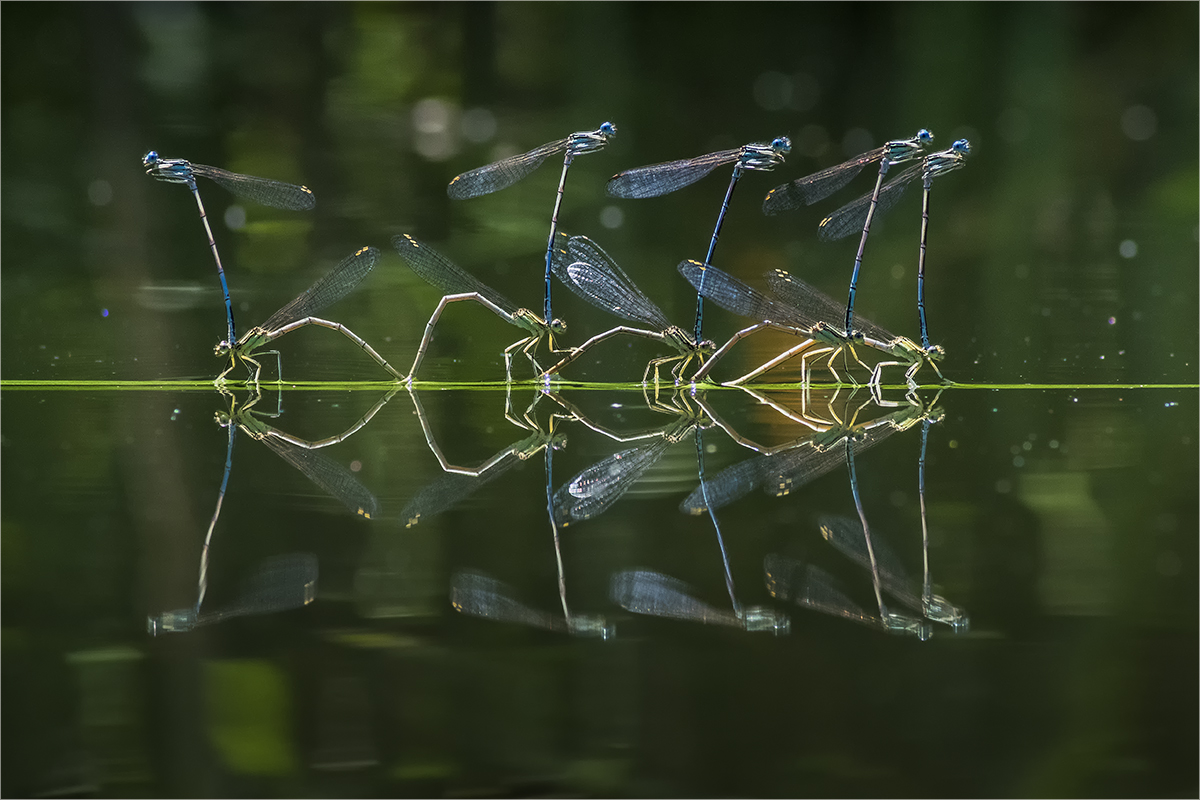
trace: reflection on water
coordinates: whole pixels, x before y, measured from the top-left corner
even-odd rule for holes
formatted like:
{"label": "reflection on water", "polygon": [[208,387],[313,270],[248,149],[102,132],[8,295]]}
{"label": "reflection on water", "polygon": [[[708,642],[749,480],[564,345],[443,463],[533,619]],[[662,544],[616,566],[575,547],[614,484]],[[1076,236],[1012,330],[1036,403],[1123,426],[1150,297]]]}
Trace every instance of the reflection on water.
{"label": "reflection on water", "polygon": [[317,560],[311,553],[288,554],[268,559],[246,579],[236,600],[214,611],[201,611],[207,584],[207,558],[208,548],[206,544],[202,563],[199,595],[196,606],[151,616],[147,622],[147,629],[150,634],[187,632],[201,626],[215,623],[240,616],[275,613],[299,608],[313,602],[316,595],[318,568]]}
{"label": "reflection on water", "polygon": [[[603,516],[675,446],[694,438],[697,488],[679,505],[684,514],[706,514],[714,533],[731,610],[722,610],[694,597],[694,589],[672,576],[647,569],[622,569],[611,576],[609,595],[614,603],[633,613],[788,633],[789,618],[763,606],[744,606],[739,600],[717,510],[759,487],[776,496],[788,495],[840,465],[846,464],[859,521],[826,514],[819,525],[823,537],[871,574],[879,615],[871,618],[852,602],[819,567],[768,555],[766,586],[772,597],[890,630],[916,633],[923,640],[930,638],[927,623],[887,609],[884,592],[928,619],[965,631],[967,612],[932,593],[925,508],[925,454],[929,426],[944,416],[935,396],[927,407],[914,392],[899,401],[804,385],[799,412],[757,390],[745,389],[737,393],[790,421],[800,420],[801,436],[767,448],[746,438],[713,412],[703,387],[676,390],[667,398],[644,391],[644,411],[671,417],[669,422],[648,430],[619,431],[595,421],[563,395],[541,388],[522,412],[514,410],[511,384],[505,387],[504,421],[530,433],[471,468],[450,464],[438,443],[418,391],[408,392],[425,441],[444,473],[416,493],[399,515],[408,530],[452,509],[512,467],[542,454],[545,467],[545,525],[552,533],[562,619],[529,608],[512,598],[512,588],[480,571],[458,571],[451,580],[451,605],[463,614],[610,639],[616,630],[601,617],[571,614],[560,532]],[[274,413],[255,408],[264,398],[255,392],[240,403],[226,391],[231,410],[216,412],[216,423],[229,431],[224,471],[215,510],[201,549],[198,595],[194,607],[150,616],[149,632],[181,632],[237,616],[272,613],[304,606],[314,599],[318,564],[310,553],[273,557],[251,575],[235,602],[218,611],[201,612],[207,590],[210,551],[232,469],[235,434],[238,430],[262,443],[354,514],[372,521],[380,516],[380,502],[347,468],[317,451],[346,441],[364,429],[400,390],[390,390],[344,432],[318,440],[305,440],[267,424],[262,417],[280,418],[283,401],[280,392]],[[883,540],[872,536],[863,513],[853,459],[889,436],[919,425],[922,434],[918,473],[924,579],[920,590],[912,586],[901,561]],[[556,487],[552,456],[567,445],[562,428],[572,422],[619,443],[637,443],[595,462]],[[760,454],[708,478],[704,434],[719,429],[734,442]],[[542,401],[550,406],[545,428],[537,417]]]}
{"label": "reflection on water", "polygon": [[[325,793],[446,793],[481,785],[468,764],[497,758],[502,775],[537,781],[521,754],[541,753],[558,790],[604,785],[569,773],[591,762],[608,775],[657,773],[656,765],[628,760],[647,724],[685,738],[703,715],[703,728],[753,729],[794,710],[829,730],[848,714],[871,714],[885,734],[901,737],[916,719],[947,741],[1021,728],[1062,699],[1060,681],[1099,680],[1089,706],[1144,687],[1143,656],[1123,656],[1132,629],[1156,674],[1186,674],[1193,571],[1168,556],[1188,553],[1180,471],[1100,447],[1118,420],[1159,432],[1155,459],[1181,465],[1196,441],[1168,424],[1178,406],[1122,408],[1119,399],[1039,395],[1030,408],[1054,407],[1012,453],[991,451],[977,430],[1007,418],[1032,418],[1019,400],[957,389],[911,396],[803,387],[642,393],[515,385],[496,391],[284,392],[137,396],[127,444],[95,441],[110,406],[105,396],[51,397],[54,413],[72,405],[91,425],[28,432],[6,425],[5,445],[12,460],[71,443],[82,452],[73,473],[43,473],[64,501],[48,515],[9,490],[5,502],[6,680],[19,676],[26,691],[6,698],[44,717],[25,726],[35,742],[63,754],[62,775],[39,764],[36,782],[57,785],[171,785],[142,743],[149,734],[181,748],[181,763],[221,776],[213,794],[245,794],[243,781],[310,780]],[[832,742],[796,731],[767,746],[774,758],[793,748],[856,764],[862,740],[846,729]],[[1104,526],[1101,511],[1122,491],[1127,501],[1146,492],[1136,473],[1160,487],[1155,506],[1125,530]],[[137,473],[138,502],[127,509],[95,505],[127,484],[98,470],[109,452]],[[77,591],[43,585],[44,564],[53,564]],[[38,395],[12,392],[5,408],[38,407]],[[80,771],[94,753],[109,753],[100,771]],[[73,543],[69,558],[46,554],[54,541]],[[1020,457],[1019,481],[996,465]],[[1047,730],[1047,746],[1074,738]],[[184,754],[208,742],[208,760]],[[690,768],[705,774],[702,757],[686,756]]]}

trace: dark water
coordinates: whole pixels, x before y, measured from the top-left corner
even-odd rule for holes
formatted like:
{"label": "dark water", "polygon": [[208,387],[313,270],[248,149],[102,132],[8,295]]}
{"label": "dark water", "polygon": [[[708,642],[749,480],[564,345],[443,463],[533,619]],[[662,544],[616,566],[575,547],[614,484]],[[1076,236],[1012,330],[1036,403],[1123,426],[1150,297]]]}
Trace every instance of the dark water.
{"label": "dark water", "polygon": [[[1198,394],[1197,11],[1195,5],[316,5],[3,5],[2,221],[3,793],[160,796],[585,795],[655,796],[1171,796],[1197,793]],[[946,346],[945,374],[963,386],[868,404],[869,392],[690,390],[650,408],[640,390],[491,386],[417,391],[430,434],[451,466],[497,465],[478,477],[448,477],[429,447],[408,391],[314,387],[264,394],[257,423],[312,442],[341,433],[374,408],[369,424],[303,463],[236,429],[227,491],[211,534],[199,628],[150,636],[146,621],[196,606],[203,549],[227,461],[229,399],[211,389],[18,386],[14,381],[212,380],[225,320],[209,251],[186,190],[147,179],[139,161],[147,150],[312,186],[319,202],[309,215],[239,205],[216,185],[202,187],[243,330],[262,320],[359,246],[375,244],[384,257],[360,290],[328,311],[405,370],[438,297],[387,246],[395,233],[415,234],[524,306],[540,308],[542,256],[557,169],[549,166],[497,196],[452,204],[443,188],[456,173],[611,119],[617,139],[573,165],[560,225],[596,239],[674,319],[686,325],[695,302],[673,265],[704,254],[726,179],[714,176],[661,200],[613,201],[602,181],[619,170],[787,135],[795,146],[785,166],[739,184],[714,263],[752,283],[768,268],[786,268],[840,299],[855,242],[818,243],[815,226],[839,199],[781,218],[757,210],[767,189],[924,126],[975,148],[967,167],[939,181],[931,199],[928,298],[932,338]],[[799,606],[782,558],[823,569],[865,616],[881,615],[870,574],[822,539],[818,524],[832,514],[858,522],[838,420],[855,429],[857,486],[871,534],[919,584],[926,550],[932,590],[970,615],[966,631],[935,623],[926,642]],[[874,226],[859,292],[860,313],[911,337],[919,190]],[[476,306],[447,311],[420,377],[440,381],[499,381],[513,329]],[[830,433],[829,451],[795,449],[805,484],[778,498],[754,488],[708,515],[679,510],[700,484],[696,432],[683,410],[699,421],[706,489],[762,458],[733,437],[773,447]],[[306,381],[383,380],[377,366],[335,333],[309,328],[280,341],[285,378]],[[547,498],[595,464],[645,469],[599,514],[552,527]],[[635,381],[654,347],[622,341],[580,362],[569,378]],[[554,309],[581,339],[612,321],[559,287]],[[656,581],[689,594],[658,594],[663,617],[611,590]],[[724,380],[779,351],[768,337],[732,355]],[[923,549],[918,477],[923,419],[929,419],[926,488],[928,547]],[[711,308],[705,333],[720,341],[745,323]],[[752,619],[778,620],[781,635],[744,629]],[[978,384],[1066,384],[1066,388],[978,388]]]}

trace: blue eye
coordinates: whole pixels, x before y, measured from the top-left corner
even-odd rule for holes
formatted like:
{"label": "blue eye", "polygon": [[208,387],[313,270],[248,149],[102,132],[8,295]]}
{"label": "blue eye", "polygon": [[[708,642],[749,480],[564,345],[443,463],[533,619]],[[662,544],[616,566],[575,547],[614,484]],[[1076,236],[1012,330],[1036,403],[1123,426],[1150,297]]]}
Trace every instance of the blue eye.
{"label": "blue eye", "polygon": [[917,138],[923,143],[927,143],[932,141],[934,137],[931,132],[926,129],[921,129],[918,133]]}
{"label": "blue eye", "polygon": [[971,149],[970,146],[969,141],[965,139],[961,139],[954,142],[952,146],[954,150],[963,154],[969,154]]}
{"label": "blue eye", "polygon": [[772,149],[786,153],[790,152],[791,146],[790,139],[787,137],[778,137],[772,141]]}
{"label": "blue eye", "polygon": [[600,127],[601,132],[608,135],[612,135],[616,133],[616,127],[610,122],[604,122]]}

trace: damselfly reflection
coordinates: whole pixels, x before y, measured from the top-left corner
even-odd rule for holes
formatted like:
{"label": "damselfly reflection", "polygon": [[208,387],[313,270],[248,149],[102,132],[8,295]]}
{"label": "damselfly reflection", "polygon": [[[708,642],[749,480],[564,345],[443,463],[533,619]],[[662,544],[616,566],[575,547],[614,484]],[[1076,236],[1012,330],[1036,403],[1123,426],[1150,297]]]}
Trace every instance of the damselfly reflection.
{"label": "damselfly reflection", "polygon": [[215,610],[201,612],[201,602],[192,607],[170,611],[148,617],[147,630],[150,635],[186,632],[202,626],[220,622],[237,617],[271,614],[303,607],[315,600],[318,575],[318,562],[315,555],[308,553],[294,553],[269,558],[243,581],[240,592],[234,601]]}
{"label": "damselfly reflection", "polygon": [[261,400],[259,395],[238,407],[230,394],[230,412],[216,412],[216,422],[226,428],[235,426],[253,439],[262,442],[286,462],[298,470],[320,488],[343,503],[350,511],[367,519],[378,516],[379,504],[374,495],[346,468],[317,451],[322,448],[344,441],[366,425],[394,395],[398,389],[393,389],[385,395],[365,414],[345,431],[337,435],[314,441],[306,440],[281,431],[266,423],[252,407]]}
{"label": "damselfly reflection", "polygon": [[941,597],[933,594],[928,569],[928,538],[925,524],[924,469],[928,426],[942,415],[939,409],[932,408],[921,416],[923,434],[919,464],[922,526],[925,555],[925,577],[923,589],[919,591],[907,575],[900,560],[881,538],[873,535],[868,525],[860,493],[855,460],[857,454],[854,441],[849,437],[844,440],[844,452],[852,497],[859,519],[830,515],[820,517],[820,530],[823,537],[842,553],[870,573],[878,609],[878,616],[869,615],[851,601],[824,570],[812,564],[805,564],[777,555],[768,555],[764,562],[768,590],[777,598],[790,600],[812,609],[898,633],[914,635],[924,641],[932,635],[929,626],[924,620],[890,610],[884,599],[885,593],[908,608],[933,621],[948,624],[956,631],[965,629],[968,621],[964,612]]}
{"label": "damselfly reflection", "polygon": [[555,254],[553,269],[559,280],[576,294],[596,306],[626,319],[651,326],[650,330],[619,326],[590,338],[557,364],[546,370],[547,375],[557,372],[599,343],[618,335],[625,334],[661,341],[676,350],[678,355],[654,359],[647,364],[642,382],[646,384],[652,371],[655,385],[659,382],[659,367],[672,362],[679,362],[671,371],[676,384],[694,358],[701,362],[714,348],[712,341],[699,341],[669,320],[659,307],[650,300],[624,271],[596,243],[584,236],[576,236],[567,241],[564,251]]}
{"label": "damselfly reflection", "polygon": [[[846,444],[846,457],[851,493],[859,519],[857,523],[839,518],[826,517],[822,525],[823,536],[848,555],[855,553],[865,557],[872,574],[874,587],[882,618],[888,617],[882,594],[888,587],[888,579],[895,574],[897,581],[890,581],[894,587],[900,582],[897,572],[900,568],[899,562],[883,544],[877,552],[864,509],[859,488],[854,449],[848,438]],[[918,602],[910,592],[902,592],[896,599],[933,620],[951,625],[956,631],[968,625],[965,613],[942,598],[932,594],[928,562],[928,535],[924,491],[924,475],[929,424],[942,420],[943,415],[940,409],[934,408],[936,397],[929,413],[922,415],[922,434],[920,454],[918,463],[920,504],[925,575],[922,597]]]}
{"label": "damselfly reflection", "polygon": [[343,441],[366,425],[394,394],[394,390],[382,398],[360,419],[341,434],[316,441],[308,441],[273,428],[260,418],[254,407],[262,398],[256,393],[240,406],[229,392],[230,410],[216,412],[216,422],[228,432],[226,459],[215,508],[202,544],[196,603],[192,607],[151,616],[147,622],[150,634],[186,631],[199,625],[217,622],[231,617],[270,613],[302,606],[313,600],[317,576],[316,558],[308,554],[291,554],[269,560],[248,579],[236,601],[216,611],[205,613],[201,611],[207,593],[211,547],[230,478],[236,433],[239,429],[252,438],[263,442],[282,458],[323,489],[340,500],[352,511],[367,518],[378,515],[378,503],[374,496],[342,466],[320,454],[317,450]]}
{"label": "damselfly reflection", "polygon": [[[756,405],[769,408],[790,422],[796,423],[805,431],[802,435],[769,445],[755,441],[730,425],[716,410],[702,385],[693,385],[694,400],[714,425],[721,428],[736,444],[763,455],[769,455],[792,449],[806,442],[813,444],[836,441],[846,424],[838,415],[837,406],[842,387],[814,387],[809,383],[803,383],[799,389],[777,394],[778,398],[750,387],[740,385],[735,387],[739,392],[752,399]],[[851,401],[858,390],[852,390],[845,401],[843,413],[849,408],[853,419],[858,412]],[[785,395],[789,398],[799,395],[800,409],[793,409],[783,399]],[[865,399],[858,408],[867,406]],[[779,427],[777,422],[770,427]]]}
{"label": "damselfly reflection", "polygon": [[559,215],[569,169],[576,155],[600,151],[617,132],[616,127],[610,122],[604,122],[597,130],[576,132],[565,138],[545,144],[525,153],[509,157],[489,165],[471,170],[453,178],[447,188],[448,195],[453,199],[473,198],[504,189],[526,177],[552,155],[564,152],[564,162],[553,209],[545,262],[544,324],[551,327],[554,322],[551,305],[551,262]]}
{"label": "damselfly reflection", "polygon": [[227,342],[237,341],[230,293],[219,254],[195,179],[198,175],[212,180],[237,195],[263,205],[288,210],[311,210],[315,204],[315,198],[311,190],[305,187],[233,172],[201,164],[195,164],[183,159],[163,159],[153,149],[143,157],[143,165],[147,174],[161,181],[186,185],[194,196],[217,269],[227,315]]}
{"label": "damselfly reflection", "polygon": [[679,506],[687,514],[700,514],[709,509],[719,509],[759,488],[772,496],[783,496],[791,493],[844,464],[846,459],[845,443],[852,447],[855,454],[862,453],[900,431],[907,430],[920,422],[926,414],[940,414],[940,409],[927,410],[916,395],[909,394],[904,405],[882,416],[859,422],[858,417],[872,402],[868,400],[850,406],[838,423],[826,429],[807,433],[789,447],[777,448],[766,454],[755,456],[725,469],[709,480],[703,492],[699,486]]}
{"label": "damselfly reflection", "polygon": [[[709,514],[721,561],[724,579],[730,603],[730,610],[720,609],[696,598],[691,588],[671,576],[648,570],[631,570],[614,575],[609,585],[612,599],[627,610],[637,613],[738,627],[751,632],[770,631],[780,636],[789,631],[788,618],[762,606],[744,606],[738,598],[728,553],[719,522],[711,508]],[[637,461],[652,456],[656,460],[666,446],[655,442],[623,459],[612,457],[578,475],[559,492],[560,497],[573,493],[580,499],[574,502],[566,498],[572,513],[579,517],[595,508],[594,516],[609,507],[612,495],[620,496],[627,487],[625,473],[619,465],[624,461]],[[683,419],[678,429],[664,435],[664,441],[678,440],[690,430],[694,435],[697,469],[702,491],[706,485],[704,434],[707,420],[702,416],[694,414]],[[594,493],[601,498],[597,504],[587,503]],[[614,483],[622,484],[618,492],[609,487]],[[639,467],[638,476],[646,467]]]}
{"label": "damselfly reflection", "polygon": [[[556,491],[550,501],[554,521],[563,527],[596,517],[608,510],[619,499],[659,461],[670,447],[681,442],[693,429],[713,424],[698,411],[682,404],[678,406],[679,418],[653,433],[636,436],[642,440],[637,446],[615,453],[584,469]],[[583,421],[587,418],[576,412],[572,417],[577,421]],[[664,406],[660,403],[655,410],[664,410]],[[599,428],[593,424],[589,424],[594,431]]]}
{"label": "damselfly reflection", "polygon": [[410,235],[396,235],[391,242],[400,255],[417,275],[445,293],[428,321],[408,377],[409,384],[413,381],[431,341],[434,329],[443,311],[449,303],[469,300],[477,302],[507,322],[525,331],[528,335],[503,349],[506,379],[511,381],[511,360],[513,351],[520,351],[528,358],[536,374],[542,371],[532,353],[543,338],[548,338],[551,353],[571,352],[555,349],[554,336],[565,332],[566,324],[559,320],[545,321],[529,309],[519,308],[498,292],[467,273],[442,255]]}
{"label": "damselfly reflection", "polygon": [[[607,192],[614,197],[636,199],[655,197],[681,189],[703,178],[719,166],[734,162],[734,169],[710,241],[704,264],[711,264],[733,192],[745,170],[769,171],[783,162],[792,147],[788,137],[779,137],[768,143],[753,143],[696,157],[642,167],[621,172],[608,181]],[[702,342],[703,296],[698,293],[693,341]]]}
{"label": "damselfly reflection", "polygon": [[912,635],[923,641],[930,637],[930,625],[924,620],[888,612],[884,617],[869,614],[847,596],[844,590],[830,574],[814,564],[804,563],[775,554],[770,554],[764,558],[764,569],[767,589],[774,598],[795,603],[806,608],[890,632]]}
{"label": "damselfly reflection", "polygon": [[[345,296],[369,274],[378,259],[378,250],[372,247],[363,247],[340,263],[292,301],[280,309],[264,323],[251,329],[234,343],[232,339],[220,342],[213,350],[218,357],[230,356],[230,364],[217,378],[217,385],[223,384],[226,376],[240,360],[249,368],[253,365],[253,384],[258,384],[262,366],[252,355],[266,344],[300,327],[315,325],[338,331],[347,337],[398,380],[405,380],[404,376],[396,370],[364,340],[340,323],[319,318],[313,315]],[[279,351],[271,350],[261,353],[277,355],[277,380],[282,381]]]}
{"label": "damselfly reflection", "polygon": [[557,632],[569,633],[574,635],[596,637],[607,640],[615,637],[615,626],[609,624],[602,616],[569,614],[564,617],[532,608],[514,599],[514,590],[509,586],[478,571],[460,571],[452,578],[450,595],[453,608],[460,613],[501,622],[515,623]]}
{"label": "damselfly reflection", "polygon": [[566,437],[555,429],[561,420],[573,418],[570,414],[551,412],[545,432],[534,417],[537,403],[545,394],[540,392],[520,416],[512,412],[511,387],[507,387],[505,417],[518,426],[533,431],[530,436],[498,452],[477,467],[461,467],[450,464],[439,447],[417,393],[409,389],[428,445],[447,474],[422,489],[405,508],[401,515],[407,527],[413,527],[422,521],[457,505],[478,489],[507,472],[511,467],[529,460],[539,453],[544,454],[546,505],[555,554],[562,619],[526,607],[511,598],[511,591],[502,584],[479,573],[460,573],[455,579],[452,589],[452,603],[459,612],[583,635],[597,635],[607,639],[613,635],[614,629],[599,616],[573,614],[568,601],[566,575],[557,522],[550,506],[553,481],[553,453],[566,445]]}
{"label": "damselfly reflection", "polygon": [[217,611],[201,613],[208,586],[209,552],[226,493],[231,472],[236,426],[228,426],[226,458],[215,508],[202,543],[196,601],[193,606],[149,616],[147,620],[147,630],[150,635],[172,632],[186,632],[198,626],[218,622],[231,617],[273,613],[299,607],[313,601],[318,571],[316,558],[309,554],[291,554],[270,559],[245,581],[238,599]]}
{"label": "damselfly reflection", "polygon": [[789,618],[769,608],[760,606],[746,607],[741,614],[728,609],[718,608],[695,597],[695,590],[684,582],[665,574],[649,570],[628,570],[613,574],[610,584],[610,599],[631,613],[738,628],[751,632],[771,632],[777,635],[786,635],[790,628]]}
{"label": "damselfly reflection", "polygon": [[935,622],[947,624],[957,631],[967,629],[969,622],[966,612],[928,589],[924,590],[909,576],[896,552],[875,531],[870,535],[872,549],[868,550],[866,534],[860,522],[849,517],[826,515],[821,517],[818,524],[822,537],[844,555],[864,569],[871,570],[873,555],[883,591],[906,607]]}
{"label": "damselfly reflection", "polygon": [[552,414],[544,432],[533,417],[535,408],[543,394],[537,392],[531,405],[519,416],[512,411],[511,386],[506,389],[505,417],[520,428],[531,431],[530,435],[504,448],[474,467],[457,466],[449,462],[438,444],[431,424],[416,391],[411,389],[410,393],[427,445],[446,474],[427,485],[410,501],[400,515],[406,527],[413,527],[428,518],[454,507],[480,488],[499,477],[518,464],[525,462],[547,449],[557,450],[566,446],[567,436],[555,428],[564,415]]}

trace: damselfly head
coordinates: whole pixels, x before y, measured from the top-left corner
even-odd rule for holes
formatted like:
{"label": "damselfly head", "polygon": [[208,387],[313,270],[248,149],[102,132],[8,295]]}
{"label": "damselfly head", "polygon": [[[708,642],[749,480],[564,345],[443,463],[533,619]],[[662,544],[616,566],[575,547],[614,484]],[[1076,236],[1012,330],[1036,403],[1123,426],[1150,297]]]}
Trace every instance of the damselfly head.
{"label": "damselfly head", "polygon": [[214,346],[214,354],[218,357],[222,357],[227,355],[232,351],[232,347],[228,340],[221,340],[218,344]]}
{"label": "damselfly head", "polygon": [[214,415],[215,422],[222,428],[227,428],[231,423],[232,417],[228,412],[222,411],[217,411]]}
{"label": "damselfly head", "polygon": [[159,161],[159,157],[156,151],[150,149],[143,158],[143,166],[149,169]]}
{"label": "damselfly head", "polygon": [[931,345],[923,349],[925,355],[929,360],[939,362],[943,360],[945,356],[945,349],[940,345]]}
{"label": "damselfly head", "polygon": [[966,139],[959,139],[953,143],[951,149],[962,155],[968,155],[971,151],[970,142]]}
{"label": "damselfly head", "polygon": [[556,334],[560,334],[566,332],[567,326],[565,322],[560,319],[556,318],[551,320],[549,327],[551,331]]}
{"label": "damselfly head", "polygon": [[616,127],[610,122],[605,122],[595,131],[572,133],[568,140],[567,148],[570,153],[577,155],[583,153],[591,152],[601,149],[607,144],[608,138],[616,135]]}
{"label": "damselfly head", "polygon": [[741,149],[738,162],[742,169],[769,171],[783,163],[785,155],[790,152],[791,146],[790,140],[786,137],[778,137],[769,144],[757,143],[744,145]]}
{"label": "damselfly head", "polygon": [[552,451],[558,451],[562,450],[567,446],[568,440],[567,434],[559,432],[555,432],[551,438],[548,445]]}
{"label": "damselfly head", "polygon": [[915,138],[923,145],[927,145],[933,142],[934,136],[928,129],[921,129]]}

